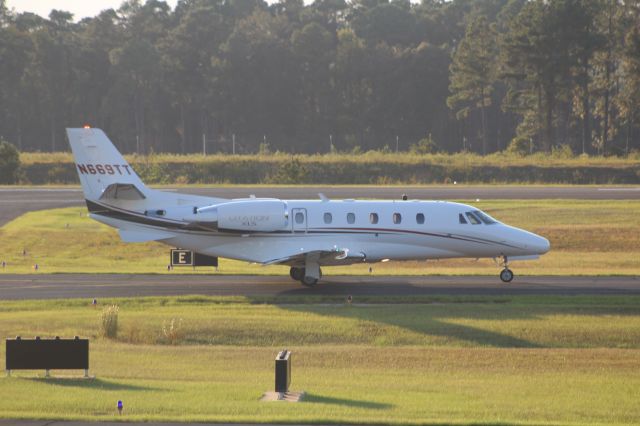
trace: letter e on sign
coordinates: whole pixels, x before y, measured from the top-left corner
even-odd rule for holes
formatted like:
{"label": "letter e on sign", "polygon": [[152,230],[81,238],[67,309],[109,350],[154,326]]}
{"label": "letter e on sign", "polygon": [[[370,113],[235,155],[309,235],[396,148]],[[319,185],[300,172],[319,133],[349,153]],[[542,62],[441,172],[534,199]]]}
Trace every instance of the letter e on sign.
{"label": "letter e on sign", "polygon": [[193,258],[194,260],[193,252],[189,250],[175,249],[171,249],[171,266],[193,266]]}

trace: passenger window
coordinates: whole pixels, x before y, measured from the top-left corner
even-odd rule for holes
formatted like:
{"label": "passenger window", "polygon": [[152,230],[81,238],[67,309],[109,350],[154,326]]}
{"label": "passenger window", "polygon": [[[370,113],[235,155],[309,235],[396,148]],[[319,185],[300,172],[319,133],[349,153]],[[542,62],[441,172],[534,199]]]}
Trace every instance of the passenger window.
{"label": "passenger window", "polygon": [[474,225],[481,224],[481,221],[471,212],[467,212],[466,215],[469,220],[470,223]]}
{"label": "passenger window", "polygon": [[467,224],[467,222],[463,214],[461,212],[459,215],[459,223],[462,224]]}
{"label": "passenger window", "polygon": [[347,216],[347,221],[350,225],[351,224],[355,223],[355,214],[353,213],[348,213]]}
{"label": "passenger window", "polygon": [[327,224],[331,224],[332,222],[332,214],[328,212],[325,212],[324,215],[324,223]]}
{"label": "passenger window", "polygon": [[394,213],[393,216],[393,223],[396,224],[400,224],[402,219],[400,213]]}
{"label": "passenger window", "polygon": [[371,224],[377,224],[379,220],[378,215],[377,213],[370,213],[369,219]]}
{"label": "passenger window", "polygon": [[304,222],[304,214],[301,212],[297,212],[295,215],[295,220],[297,224],[303,224]]}
{"label": "passenger window", "polygon": [[416,216],[416,222],[419,224],[424,224],[425,221],[425,217],[423,213],[418,213]]}

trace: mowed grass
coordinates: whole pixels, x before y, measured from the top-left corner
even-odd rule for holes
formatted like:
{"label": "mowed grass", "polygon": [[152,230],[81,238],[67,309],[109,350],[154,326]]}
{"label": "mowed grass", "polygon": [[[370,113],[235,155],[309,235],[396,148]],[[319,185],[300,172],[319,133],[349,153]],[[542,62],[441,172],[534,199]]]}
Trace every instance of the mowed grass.
{"label": "mowed grass", "polygon": [[640,349],[640,296],[620,297],[476,297],[356,297],[355,305],[348,306],[342,297],[227,297],[185,296],[130,299],[99,300],[100,309],[91,307],[88,300],[62,300],[47,302],[4,302],[0,304],[0,330],[5,336],[24,335],[80,335],[98,337],[98,318],[103,307],[114,303],[120,306],[118,342],[135,344],[169,344],[161,329],[173,319],[181,320],[179,344],[252,346],[321,345],[358,344],[384,347],[403,345],[468,347],[480,346],[546,348],[617,348]]}
{"label": "mowed grass", "polygon": [[[547,237],[551,243],[551,251],[538,260],[512,263],[516,275],[640,275],[640,200],[611,201],[569,200],[499,200],[495,201],[471,201],[470,203],[488,212],[505,223],[523,228]],[[212,268],[200,268],[194,271],[189,268],[177,268],[171,272],[167,271],[169,247],[157,243],[127,244],[121,242],[115,230],[89,219],[84,208],[68,208],[28,213],[0,228],[0,260],[8,262],[4,272],[29,273],[37,263],[40,272],[175,273],[216,273]],[[421,262],[386,262],[372,265],[374,274],[385,275],[459,274],[496,274],[498,269],[491,259],[459,259]],[[288,275],[288,268],[280,266],[266,267],[222,259],[217,273],[239,274],[267,274]],[[345,267],[324,268],[325,275],[353,274],[369,274],[367,263]]]}
{"label": "mowed grass", "polygon": [[[266,300],[195,296],[99,301],[101,306],[116,302],[120,307],[120,335],[114,342],[97,337],[100,308],[94,309],[85,300],[0,302],[0,332],[4,335],[68,336],[78,334],[91,338],[91,372],[96,379],[35,379],[36,372],[14,372],[13,377],[0,379],[0,418],[29,418],[144,421],[287,422],[421,424],[433,423],[542,424],[637,424],[640,420],[639,389],[640,381],[640,297],[565,297],[465,298],[443,297],[424,303],[403,304],[385,303],[387,298],[370,298],[350,306],[337,299],[294,298]],[[273,357],[283,346],[293,350],[293,390],[306,390],[308,398],[300,404],[258,402],[263,392],[273,388]],[[183,335],[174,345],[169,344],[161,330],[173,318],[182,318]],[[126,404],[123,418],[118,416],[114,405],[119,398]]]}

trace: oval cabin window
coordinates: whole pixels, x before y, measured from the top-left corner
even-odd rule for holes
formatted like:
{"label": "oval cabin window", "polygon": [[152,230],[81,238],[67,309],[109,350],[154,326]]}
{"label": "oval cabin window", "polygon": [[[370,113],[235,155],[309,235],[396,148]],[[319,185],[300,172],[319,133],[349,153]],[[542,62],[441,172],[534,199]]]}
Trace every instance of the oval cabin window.
{"label": "oval cabin window", "polygon": [[393,216],[393,223],[396,224],[400,224],[402,220],[401,215],[400,213],[394,213]]}
{"label": "oval cabin window", "polygon": [[328,212],[325,212],[324,215],[324,223],[327,224],[331,224],[332,222],[332,214]]}
{"label": "oval cabin window", "polygon": [[295,215],[295,220],[297,224],[303,224],[304,222],[304,214],[301,212],[297,212]]}
{"label": "oval cabin window", "polygon": [[353,213],[348,213],[347,216],[347,221],[350,225],[351,224],[355,223],[355,214]]}
{"label": "oval cabin window", "polygon": [[423,213],[418,213],[416,216],[416,222],[419,224],[424,224],[425,221],[425,217]]}
{"label": "oval cabin window", "polygon": [[370,213],[369,219],[371,224],[377,224],[379,220],[378,215],[377,213]]}

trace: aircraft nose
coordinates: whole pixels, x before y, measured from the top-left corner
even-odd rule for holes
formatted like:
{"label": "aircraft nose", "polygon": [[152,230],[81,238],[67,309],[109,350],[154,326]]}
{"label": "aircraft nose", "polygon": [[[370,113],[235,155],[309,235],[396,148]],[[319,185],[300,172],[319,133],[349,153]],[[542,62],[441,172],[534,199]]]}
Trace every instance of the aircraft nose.
{"label": "aircraft nose", "polygon": [[532,234],[529,239],[527,246],[533,251],[537,254],[541,255],[547,253],[550,249],[550,244],[549,240],[541,236],[534,234]]}

